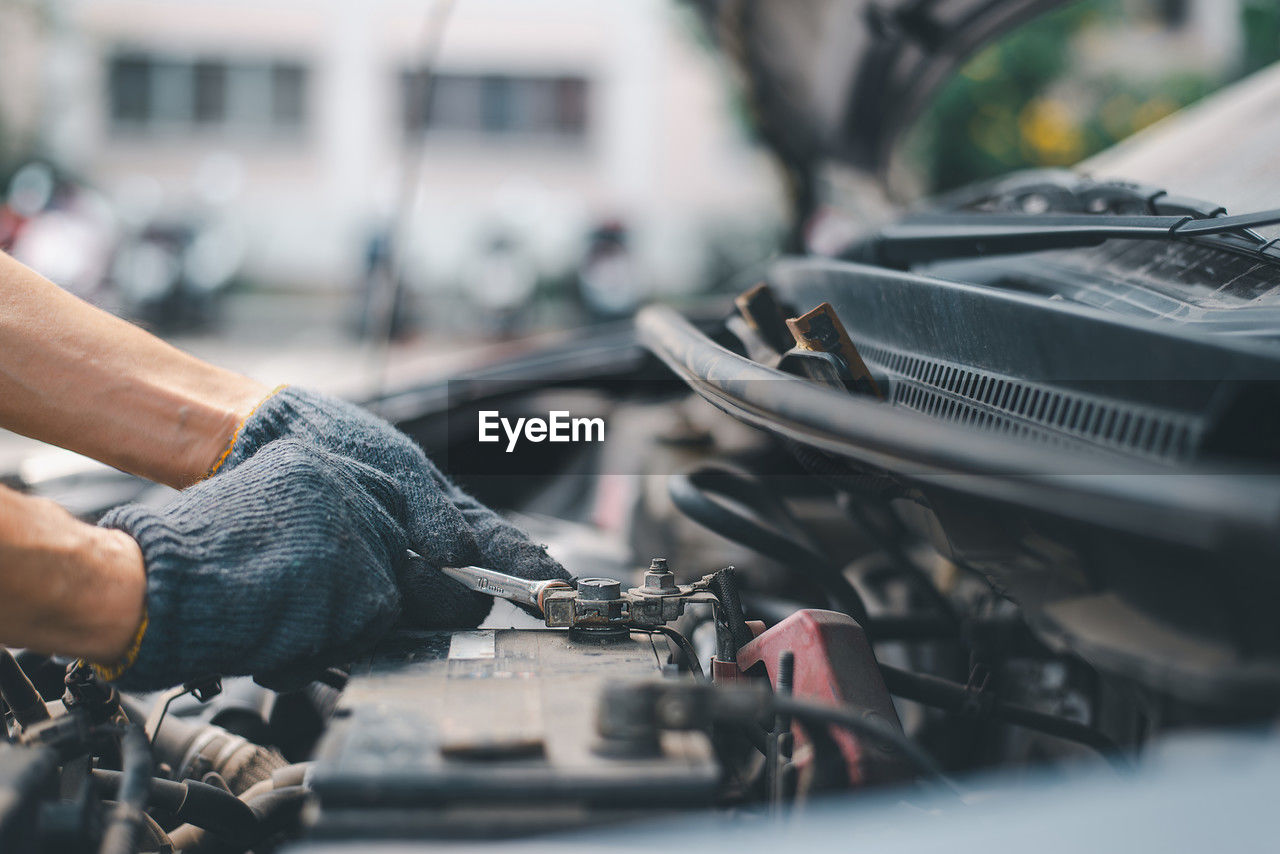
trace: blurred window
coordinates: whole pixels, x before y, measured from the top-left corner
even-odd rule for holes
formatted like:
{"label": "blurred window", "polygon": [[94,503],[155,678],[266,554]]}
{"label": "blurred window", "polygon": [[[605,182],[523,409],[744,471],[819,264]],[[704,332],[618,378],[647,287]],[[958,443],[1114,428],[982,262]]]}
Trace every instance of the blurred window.
{"label": "blurred window", "polygon": [[[491,75],[483,78],[483,98],[482,111],[484,132],[495,134],[511,132],[518,124],[513,114],[516,108],[518,94],[515,90],[524,82],[505,76]],[[429,105],[427,116],[428,125],[439,124],[438,117],[432,116]]]}
{"label": "blurred window", "polygon": [[200,61],[194,65],[194,121],[203,124],[216,124],[225,120],[226,113],[227,63],[215,61]]}
{"label": "blurred window", "polygon": [[1189,23],[1190,11],[1188,0],[1160,0],[1158,5],[1161,16],[1170,27],[1180,27]]}
{"label": "blurred window", "polygon": [[577,133],[585,133],[587,108],[587,82],[581,78],[563,77],[555,80],[555,108],[557,115],[557,123],[562,127],[573,129]]}
{"label": "blurred window", "polygon": [[114,129],[131,133],[182,130],[247,134],[301,132],[307,122],[308,67],[296,61],[261,61],[211,57],[183,58],[135,52],[121,52],[108,59],[109,113]]}
{"label": "blurred window", "polygon": [[233,127],[248,129],[270,127],[272,100],[272,89],[269,64],[263,63],[242,62],[230,67],[229,112],[227,124]]}
{"label": "blurred window", "polygon": [[307,74],[306,70],[302,65],[294,63],[276,63],[272,68],[272,120],[279,127],[297,127],[303,124],[305,117]]}
{"label": "blurred window", "polygon": [[150,115],[150,61],[143,57],[125,55],[116,57],[112,63],[109,78],[111,94],[111,114],[113,121],[120,124],[144,122]]}
{"label": "blurred window", "polygon": [[574,76],[551,76],[490,73],[478,74],[438,73],[430,80],[421,72],[405,72],[401,77],[404,129],[410,135],[439,131],[495,137],[543,137],[575,141],[586,135],[588,128],[586,101],[590,85],[585,78]]}
{"label": "blurred window", "polygon": [[153,59],[148,65],[150,72],[150,119],[169,126],[176,126],[189,123],[193,120],[194,102],[194,78],[192,65],[174,61]]}

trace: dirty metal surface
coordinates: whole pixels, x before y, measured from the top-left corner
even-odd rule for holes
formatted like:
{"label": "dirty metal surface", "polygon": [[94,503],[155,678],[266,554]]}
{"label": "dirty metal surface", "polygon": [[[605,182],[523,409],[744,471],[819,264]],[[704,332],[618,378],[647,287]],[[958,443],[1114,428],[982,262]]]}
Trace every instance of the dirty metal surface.
{"label": "dirty metal surface", "polygon": [[652,758],[612,758],[596,754],[595,713],[600,690],[610,682],[659,679],[666,657],[643,632],[612,642],[570,639],[568,632],[550,629],[413,632],[393,634],[353,674],[318,754],[312,782],[320,803],[313,829],[325,836],[372,822],[392,836],[448,827],[453,817],[493,825],[545,804],[545,817],[573,811],[579,816],[593,809],[668,806],[704,802],[712,796],[719,772],[707,738],[699,733],[671,733],[663,739],[663,755]]}

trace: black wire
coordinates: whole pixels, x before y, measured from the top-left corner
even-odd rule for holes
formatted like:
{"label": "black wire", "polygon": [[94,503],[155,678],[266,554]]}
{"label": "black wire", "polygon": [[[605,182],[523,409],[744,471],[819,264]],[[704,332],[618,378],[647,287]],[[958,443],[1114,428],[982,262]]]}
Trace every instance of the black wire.
{"label": "black wire", "polygon": [[105,830],[99,850],[100,854],[136,854],[139,836],[145,821],[145,810],[150,796],[152,781],[152,760],[150,746],[142,728],[134,723],[123,727],[121,742],[121,772],[116,806]]}
{"label": "black wire", "polygon": [[959,795],[960,791],[945,775],[929,754],[898,729],[856,708],[817,703],[770,691],[759,685],[727,685],[654,682],[611,686],[604,691],[598,720],[599,734],[607,740],[617,738],[622,744],[639,738],[646,745],[656,731],[664,729],[682,730],[707,728],[715,722],[757,723],[767,717],[785,716],[804,726],[812,741],[831,743],[820,731],[827,727],[837,726],[894,751],[912,765],[919,776],[950,794]]}
{"label": "black wire", "polygon": [[[1022,706],[992,698],[981,708],[993,719],[1087,746],[1099,753],[1118,770],[1131,771],[1132,766],[1117,743],[1097,729],[1065,718],[1044,713]],[[964,685],[930,675],[910,672],[882,664],[880,668],[888,691],[896,696],[956,713],[973,699],[973,692]]]}
{"label": "black wire", "polygon": [[675,642],[682,652],[689,669],[698,681],[706,681],[705,673],[692,642],[684,635],[675,629],[665,625],[656,627],[652,631],[662,634]]}
{"label": "black wire", "polygon": [[962,793],[944,773],[928,753],[902,733],[877,720],[863,716],[856,711],[836,706],[823,705],[776,694],[771,700],[774,713],[789,714],[806,725],[833,725],[842,727],[857,735],[879,743],[897,752],[910,762],[921,776],[942,789],[958,796]]}

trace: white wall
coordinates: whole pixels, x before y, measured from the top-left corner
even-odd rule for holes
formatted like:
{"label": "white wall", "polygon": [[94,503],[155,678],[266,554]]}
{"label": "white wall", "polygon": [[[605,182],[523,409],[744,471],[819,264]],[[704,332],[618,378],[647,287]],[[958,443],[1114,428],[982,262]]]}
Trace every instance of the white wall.
{"label": "white wall", "polygon": [[[59,157],[120,198],[155,197],[163,210],[209,209],[199,187],[217,184],[221,214],[241,224],[250,244],[250,273],[285,287],[347,287],[358,274],[368,229],[397,209],[407,162],[417,160],[400,127],[398,72],[418,64],[430,2],[415,0],[56,0],[63,24],[54,27],[43,55],[41,102],[44,140]],[[693,41],[683,15],[665,0],[458,0],[445,34],[441,70],[548,71],[585,74],[591,81],[590,134],[583,145],[564,147],[428,137],[422,149],[418,213],[411,222],[413,268],[433,282],[457,278],[488,224],[501,215],[525,236],[548,267],[564,263],[578,251],[584,226],[601,216],[620,216],[637,228],[639,245],[660,283],[682,281],[697,269],[699,241],[705,228],[764,226],[781,210],[775,178],[765,156],[746,145],[728,110],[728,90],[712,57]],[[178,53],[302,57],[312,67],[310,125],[301,142],[202,137],[193,133],[131,138],[111,131],[106,113],[105,57],[120,45]],[[0,107],[12,87],[0,78]]]}

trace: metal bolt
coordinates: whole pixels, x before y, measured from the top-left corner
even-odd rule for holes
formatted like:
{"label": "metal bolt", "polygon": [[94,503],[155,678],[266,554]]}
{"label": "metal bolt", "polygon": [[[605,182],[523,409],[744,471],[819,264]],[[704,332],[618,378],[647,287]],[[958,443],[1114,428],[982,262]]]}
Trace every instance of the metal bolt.
{"label": "metal bolt", "polygon": [[606,578],[582,578],[577,581],[577,590],[580,600],[601,601],[615,600],[621,598],[621,583],[617,580]]}
{"label": "metal bolt", "polygon": [[668,567],[668,561],[664,558],[653,558],[649,567],[644,576],[643,585],[646,590],[658,592],[675,592],[677,588],[675,577]]}

